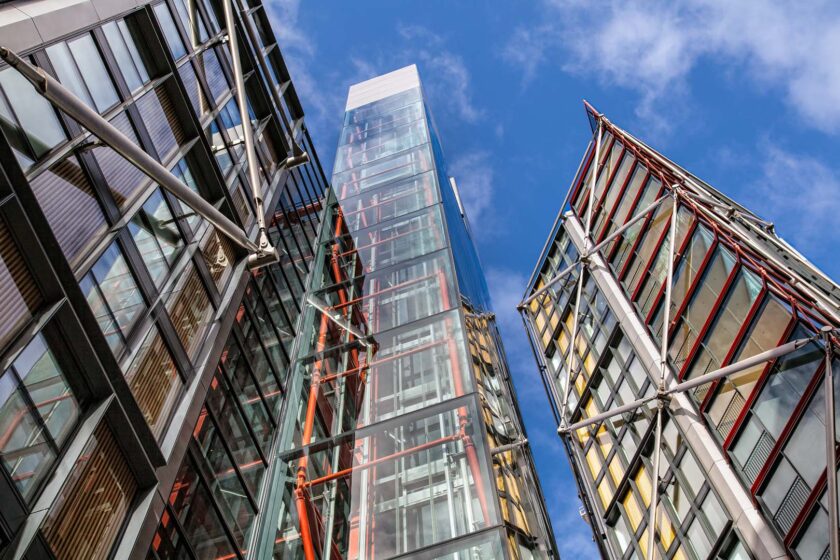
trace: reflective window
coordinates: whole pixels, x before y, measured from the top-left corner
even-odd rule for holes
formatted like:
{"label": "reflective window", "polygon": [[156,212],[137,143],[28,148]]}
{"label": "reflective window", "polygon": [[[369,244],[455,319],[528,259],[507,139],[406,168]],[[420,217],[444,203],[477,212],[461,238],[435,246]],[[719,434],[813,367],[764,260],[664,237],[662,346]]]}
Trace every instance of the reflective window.
{"label": "reflective window", "polygon": [[[686,372],[685,377],[691,378],[708,373],[722,366],[755,300],[758,296],[762,288],[762,282],[758,277],[746,269],[741,268],[730,288],[696,353],[693,362]],[[700,402],[704,399],[709,385],[695,389],[694,395]]]}
{"label": "reflective window", "polygon": [[[91,149],[102,173],[108,188],[115,202],[119,208],[124,210],[135,200],[141,189],[148,181],[147,176],[138,168],[109,147],[105,146],[97,146]],[[139,144],[137,137],[128,116],[125,112],[121,112],[110,119],[110,123],[133,142]]]}
{"label": "reflective window", "polygon": [[146,66],[136,45],[133,35],[124,19],[104,24],[102,28],[122,74],[129,89],[134,91],[150,80]]}
{"label": "reflective window", "polygon": [[[732,454],[742,472],[750,483],[756,480],[785,425],[804,393],[806,388],[824,357],[824,350],[813,342],[796,351],[778,359],[756,398],[744,425],[732,449]],[[797,326],[790,340],[807,337],[809,332]]]}
{"label": "reflective window", "polygon": [[152,7],[156,15],[170,52],[176,61],[186,54],[186,50],[177,27],[168,7],[165,1]]}
{"label": "reflective window", "polygon": [[119,101],[116,90],[91,35],[86,34],[81,37],[68,41],[55,44],[46,49],[58,78],[61,83],[89,105],[101,113]]}
{"label": "reflective window", "polygon": [[160,190],[156,190],[132,218],[128,225],[129,230],[155,284],[160,286],[171,268],[184,245],[183,239],[177,227],[171,211]]}
{"label": "reflective window", "polygon": [[[722,380],[716,395],[712,399],[708,409],[709,418],[722,439],[726,439],[765,367],[767,363],[762,363]],[[778,345],[791,319],[791,313],[785,304],[772,296],[767,298],[752,324],[740,351],[736,354],[732,361],[737,362],[773,348]]]}
{"label": "reflective window", "polygon": [[6,470],[23,496],[29,501],[50,472],[63,444],[75,426],[80,414],[79,404],[65,378],[65,374],[43,335],[38,333],[0,378],[0,430],[3,434],[0,444],[0,457]]}
{"label": "reflective window", "polygon": [[203,76],[209,87],[213,98],[216,102],[223,96],[230,91],[230,86],[224,73],[215,49],[210,48],[198,55],[195,60],[197,65],[199,75]]}
{"label": "reflective window", "polygon": [[682,315],[678,318],[679,322],[672,336],[669,348],[669,357],[677,371],[681,370],[695,343],[705,322],[709,316],[720,293],[736,263],[735,257],[726,249],[719,247],[704,271],[704,275]]}
{"label": "reflective window", "polygon": [[161,85],[143,95],[136,103],[150,136],[153,144],[161,161],[166,161],[176,147],[184,142],[185,134],[174,106],[165,86]]}
{"label": "reflective window", "polygon": [[133,276],[118,245],[115,241],[107,249],[81,281],[80,285],[112,350],[117,354],[124,347],[126,338],[130,330],[146,309],[146,305]]}
{"label": "reflective window", "polygon": [[22,167],[27,169],[55,146],[66,139],[66,135],[54,110],[49,102],[35,91],[32,85],[14,69],[6,69],[0,72],[0,126],[8,139]]}

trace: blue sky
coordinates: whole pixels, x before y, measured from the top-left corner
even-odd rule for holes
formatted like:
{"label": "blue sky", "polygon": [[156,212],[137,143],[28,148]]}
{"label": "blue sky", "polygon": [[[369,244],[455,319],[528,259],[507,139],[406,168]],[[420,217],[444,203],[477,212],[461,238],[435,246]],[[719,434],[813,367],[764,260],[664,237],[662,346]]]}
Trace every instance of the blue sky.
{"label": "blue sky", "polygon": [[330,173],[348,85],[416,62],[431,103],[452,174],[458,181],[485,268],[561,552],[565,559],[597,558],[588,527],[580,520],[575,489],[523,331],[514,309],[591,135],[581,101],[584,97],[613,121],[776,225],[779,233],[836,280],[840,275],[840,228],[836,225],[840,207],[840,7],[836,1],[798,2],[700,0],[587,2],[583,0],[504,2],[318,0],[303,4],[296,0],[266,0],[274,28],[306,111],[307,121],[324,166]]}

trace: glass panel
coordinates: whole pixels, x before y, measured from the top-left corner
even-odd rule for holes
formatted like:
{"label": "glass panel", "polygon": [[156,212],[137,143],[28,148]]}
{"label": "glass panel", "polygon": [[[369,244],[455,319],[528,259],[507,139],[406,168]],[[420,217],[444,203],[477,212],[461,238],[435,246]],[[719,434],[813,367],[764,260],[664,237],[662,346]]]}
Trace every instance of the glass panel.
{"label": "glass panel", "polygon": [[34,90],[33,86],[14,69],[6,69],[0,73],[0,125],[8,137],[23,168],[27,169],[35,160],[40,158],[58,144],[66,139],[65,133],[51,104]]}
{"label": "glass panel", "polygon": [[122,334],[125,336],[146,308],[145,304],[133,276],[126,263],[119,246],[115,242],[110,245],[92,268],[91,273],[96,282],[97,286]]}
{"label": "glass panel", "polygon": [[174,150],[184,141],[185,135],[174,106],[166,89],[166,83],[143,95],[136,103],[138,109],[161,161],[166,161]]}
{"label": "glass panel", "polygon": [[4,347],[7,342],[11,341],[18,330],[30,320],[43,303],[41,295],[9,231],[3,218],[0,218],[0,309],[3,309],[3,319],[0,323],[0,348]]}
{"label": "glass panel", "polygon": [[64,253],[73,266],[79,263],[91,243],[106,227],[106,222],[93,188],[75,156],[69,157],[55,164],[48,170],[44,171],[31,181],[31,186]]}
{"label": "glass panel", "polygon": [[170,210],[160,190],[156,190],[132,218],[128,226],[132,236],[155,284],[161,286],[176,258],[185,245]]}
{"label": "glass panel", "polygon": [[[743,267],[739,272],[720,308],[704,339],[698,349],[692,364],[686,372],[685,377],[687,379],[708,373],[722,366],[754,302],[762,288],[761,280]],[[698,401],[704,400],[709,385],[696,388],[693,394]]]}
{"label": "glass panel", "polygon": [[734,256],[726,249],[719,247],[706,268],[704,275],[683,314],[672,336],[669,348],[669,357],[672,361],[675,368],[680,371],[714,305],[716,300],[736,262]]}
{"label": "glass panel", "polygon": [[[85,35],[77,39],[68,42],[69,48],[84,81],[98,111],[102,112],[119,101],[115,88],[91,35]],[[56,67],[56,71],[60,74],[60,70]]]}
{"label": "glass panel", "polygon": [[0,433],[4,434],[0,441],[0,456],[7,471],[24,498],[30,499],[52,468],[58,448],[62,445],[76,424],[80,414],[79,405],[66,381],[64,372],[60,367],[42,335],[38,334],[21,353],[10,368],[0,378]]}
{"label": "glass panel", "polygon": [[130,91],[134,91],[150,80],[146,67],[127,25],[125,20],[117,20],[119,21],[106,23],[101,27],[117,62],[119,68]]}
{"label": "glass panel", "polygon": [[[93,154],[103,175],[114,201],[121,210],[125,210],[134,200],[141,191],[141,187],[145,186],[149,181],[146,175],[139,169],[110,148],[105,146],[98,146],[91,149]],[[111,124],[135,143],[139,142],[128,116],[125,112],[121,112],[109,120]]]}
{"label": "glass panel", "polygon": [[174,59],[178,60],[187,53],[179,32],[166,3],[163,2],[153,7],[154,11],[159,23],[167,44]]}
{"label": "glass panel", "polygon": [[[731,376],[722,381],[716,394],[713,398],[708,409],[709,416],[721,437],[726,439],[765,367],[765,362]],[[761,310],[754,321],[747,337],[740,350],[732,360],[737,362],[773,348],[778,344],[791,320],[791,314],[785,305],[774,297],[768,296]]]}

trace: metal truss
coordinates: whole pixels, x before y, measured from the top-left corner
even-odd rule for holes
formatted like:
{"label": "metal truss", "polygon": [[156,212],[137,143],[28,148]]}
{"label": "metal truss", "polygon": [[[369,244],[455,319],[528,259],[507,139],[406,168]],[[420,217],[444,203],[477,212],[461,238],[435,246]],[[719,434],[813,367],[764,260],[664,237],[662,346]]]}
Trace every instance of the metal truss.
{"label": "metal truss", "polygon": [[[825,372],[826,456],[829,518],[830,526],[835,528],[830,537],[830,559],[840,560],[840,546],[838,536],[837,478],[831,474],[836,466],[836,444],[834,419],[835,409],[832,370],[833,348],[837,330],[829,326],[810,338],[797,339],[716,370],[680,383],[672,383],[668,355],[671,297],[676,249],[675,245],[679,201],[683,201],[720,225],[723,217],[706,207],[723,208],[729,217],[738,213],[772,232],[772,225],[753,216],[741,208],[719,201],[699,190],[697,183],[673,164],[662,158],[677,179],[668,186],[665,175],[659,174],[666,193],[634,216],[615,232],[596,244],[593,238],[592,217],[604,129],[608,128],[614,134],[623,133],[588,105],[598,122],[585,220],[583,247],[576,261],[558,272],[540,288],[522,300],[517,308],[521,315],[535,355],[539,353],[538,338],[528,311],[529,304],[547,293],[560,281],[574,271],[579,271],[575,289],[571,334],[565,366],[566,372],[562,395],[558,395],[555,385],[543,372],[543,382],[554,400],[555,415],[558,420],[558,434],[568,441],[576,430],[594,426],[606,420],[633,412],[655,401],[656,409],[653,452],[652,491],[649,506],[647,560],[655,558],[656,511],[661,490],[659,477],[664,409],[676,395],[791,353],[813,341],[822,340],[825,348]],[[576,339],[579,331],[581,297],[585,270],[592,265],[591,257],[669,199],[672,203],[662,325],[657,389],[654,394],[571,424],[567,422],[566,416],[573,372],[576,367]],[[573,183],[563,202],[555,227],[563,218],[563,211],[577,185]],[[808,292],[829,316],[837,318],[831,309],[826,309],[825,299]],[[649,159],[636,152],[637,157],[650,165]],[[544,249],[544,254],[550,242],[549,238]]]}

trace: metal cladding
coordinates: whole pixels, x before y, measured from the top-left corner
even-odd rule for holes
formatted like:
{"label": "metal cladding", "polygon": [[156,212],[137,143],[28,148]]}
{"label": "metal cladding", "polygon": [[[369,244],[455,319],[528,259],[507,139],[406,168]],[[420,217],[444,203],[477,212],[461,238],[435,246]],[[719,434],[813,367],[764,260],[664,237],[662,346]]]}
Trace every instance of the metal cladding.
{"label": "metal cladding", "polygon": [[624,131],[586,103],[594,133],[519,307],[584,504],[582,511],[604,558],[682,558],[695,560],[754,558],[838,559],[837,492],[834,468],[826,477],[826,465],[836,465],[835,420],[834,378],[840,314],[837,285],[777,236],[774,227]]}

